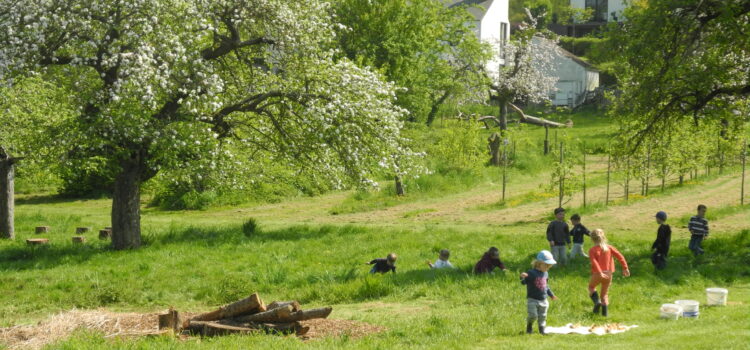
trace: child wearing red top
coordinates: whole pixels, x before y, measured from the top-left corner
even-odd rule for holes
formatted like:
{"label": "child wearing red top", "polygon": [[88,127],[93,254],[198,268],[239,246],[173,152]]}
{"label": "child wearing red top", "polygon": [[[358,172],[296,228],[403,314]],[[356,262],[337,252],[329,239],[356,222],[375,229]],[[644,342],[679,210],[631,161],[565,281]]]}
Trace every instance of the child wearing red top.
{"label": "child wearing red top", "polygon": [[[615,267],[613,256],[619,261],[623,269],[623,274],[626,278],[631,275],[626,261],[623,255],[613,246],[607,244],[607,239],[602,229],[596,229],[590,234],[594,245],[589,251],[589,257],[591,264],[591,277],[588,288],[590,297],[594,304],[593,312],[598,314],[600,307],[603,316],[608,316],[608,293]],[[601,283],[601,302],[595,287]]]}

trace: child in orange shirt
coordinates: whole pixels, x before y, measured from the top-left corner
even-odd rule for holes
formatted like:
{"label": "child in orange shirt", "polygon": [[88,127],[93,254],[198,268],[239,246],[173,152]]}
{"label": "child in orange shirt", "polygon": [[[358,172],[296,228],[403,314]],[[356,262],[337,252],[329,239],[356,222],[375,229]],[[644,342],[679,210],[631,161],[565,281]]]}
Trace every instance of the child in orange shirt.
{"label": "child in orange shirt", "polygon": [[[608,316],[608,293],[615,267],[613,256],[620,262],[625,278],[631,275],[626,261],[624,257],[615,247],[608,245],[606,237],[602,229],[596,229],[590,234],[594,245],[589,251],[589,257],[591,264],[591,277],[588,288],[590,297],[594,304],[593,312],[598,313],[600,308],[603,316]],[[601,302],[595,287],[601,283]]]}

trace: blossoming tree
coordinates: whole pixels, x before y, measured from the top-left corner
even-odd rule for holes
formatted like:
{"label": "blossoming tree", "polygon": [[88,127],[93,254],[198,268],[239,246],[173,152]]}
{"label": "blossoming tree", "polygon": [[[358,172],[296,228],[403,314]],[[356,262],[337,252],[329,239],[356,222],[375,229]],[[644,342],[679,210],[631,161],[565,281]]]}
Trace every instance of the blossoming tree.
{"label": "blossoming tree", "polygon": [[408,149],[401,146],[400,118],[405,111],[393,105],[394,87],[376,75],[345,60],[336,60],[332,50],[333,24],[327,4],[323,1],[249,0],[0,0],[0,80],[11,85],[16,77],[39,74],[67,90],[76,114],[61,127],[63,135],[54,145],[70,154],[99,156],[119,169],[114,185],[112,211],[113,245],[117,250],[141,246],[140,221],[140,185],[163,169],[183,165],[186,160],[204,159],[209,163],[229,149],[263,153],[279,162],[326,174],[332,182],[367,183],[369,175],[381,168],[396,172],[393,159],[408,160]]}
{"label": "blossoming tree", "polygon": [[[492,98],[498,100],[500,107],[500,114],[499,125],[502,130],[507,130],[507,122],[508,106],[518,102],[541,103],[549,100],[549,93],[555,89],[557,78],[553,73],[553,59],[557,48],[554,41],[541,38],[540,34],[536,27],[536,18],[527,10],[528,22],[523,22],[519,30],[514,33],[513,38],[502,46],[501,50],[505,63],[492,78],[493,82],[491,89],[494,93]],[[538,125],[558,127],[562,125],[539,118],[526,116],[520,109],[515,108],[519,113],[522,121]]]}

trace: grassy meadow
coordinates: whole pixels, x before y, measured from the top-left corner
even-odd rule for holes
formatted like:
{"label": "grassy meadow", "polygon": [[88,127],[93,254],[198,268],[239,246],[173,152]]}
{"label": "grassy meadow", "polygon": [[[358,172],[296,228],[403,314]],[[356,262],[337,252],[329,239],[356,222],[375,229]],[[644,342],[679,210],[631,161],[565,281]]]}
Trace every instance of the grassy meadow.
{"label": "grassy meadow", "polygon": [[[527,126],[516,128],[518,161],[509,171],[506,200],[500,200],[500,170],[483,166],[449,169],[445,160],[429,159],[436,173],[407,181],[407,197],[394,198],[386,181],[382,192],[335,192],[314,197],[291,197],[276,203],[255,203],[193,211],[166,211],[149,207],[143,209],[142,218],[145,247],[134,251],[114,251],[96,238],[96,229],[109,225],[110,200],[69,200],[30,193],[18,196],[16,211],[16,241],[0,241],[0,328],[35,323],[55,313],[73,309],[105,309],[114,311],[155,312],[172,306],[181,311],[203,311],[259,291],[265,301],[298,299],[305,307],[334,306],[331,318],[358,320],[385,327],[386,331],[357,339],[342,337],[303,342],[293,337],[267,336],[237,336],[184,340],[167,337],[114,339],[81,329],[48,349],[228,349],[250,348],[279,349],[320,349],[343,348],[382,349],[596,348],[625,349],[641,348],[744,349],[750,341],[750,205],[739,206],[740,175],[737,168],[698,177],[681,186],[672,184],[663,192],[657,189],[649,196],[632,195],[626,203],[617,184],[611,186],[612,203],[605,205],[606,155],[592,154],[587,175],[588,205],[583,209],[580,190],[565,198],[569,215],[579,211],[587,228],[603,227],[612,243],[626,256],[633,276],[624,279],[618,271],[610,292],[610,317],[591,315],[591,303],[586,293],[590,265],[583,259],[550,270],[550,286],[560,299],[550,302],[548,325],[617,323],[640,326],[620,335],[523,335],[526,314],[525,291],[517,276],[529,267],[535,253],[548,248],[544,232],[558,198],[548,188],[552,158],[539,154],[544,130]],[[606,146],[610,128],[606,118],[585,113],[572,116],[576,126],[557,135],[570,141],[586,140],[591,150]],[[659,210],[668,211],[673,231],[668,268],[656,272],[648,259],[657,228],[652,216]],[[712,235],[704,244],[707,254],[695,259],[687,249],[689,234],[683,227],[699,202],[708,205]],[[681,299],[693,299],[702,302],[699,319],[660,320],[659,305]],[[485,276],[471,275],[471,268],[489,246],[497,246],[508,271]],[[371,275],[365,262],[393,251],[399,255],[396,274]],[[30,248],[24,242],[38,225],[52,226],[49,247]],[[706,307],[705,289],[709,287],[729,288],[729,306]],[[450,248],[455,271],[430,271],[425,262],[434,261],[442,248]],[[95,228],[83,246],[69,242],[77,225]],[[478,154],[466,161],[487,161],[480,142]],[[484,143],[489,131],[469,130]],[[431,133],[423,141],[438,146]],[[450,132],[439,125],[434,133]]]}

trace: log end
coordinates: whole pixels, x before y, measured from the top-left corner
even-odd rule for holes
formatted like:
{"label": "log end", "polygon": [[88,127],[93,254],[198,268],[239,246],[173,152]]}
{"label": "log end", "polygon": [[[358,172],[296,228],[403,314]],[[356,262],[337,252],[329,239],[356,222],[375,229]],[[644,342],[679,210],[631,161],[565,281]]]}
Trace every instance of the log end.
{"label": "log end", "polygon": [[73,236],[72,238],[72,242],[75,243],[82,244],[80,243],[85,243],[86,239],[86,237],[82,236]]}
{"label": "log end", "polygon": [[49,239],[45,238],[38,238],[34,239],[27,239],[26,242],[29,245],[45,245],[49,243]]}

